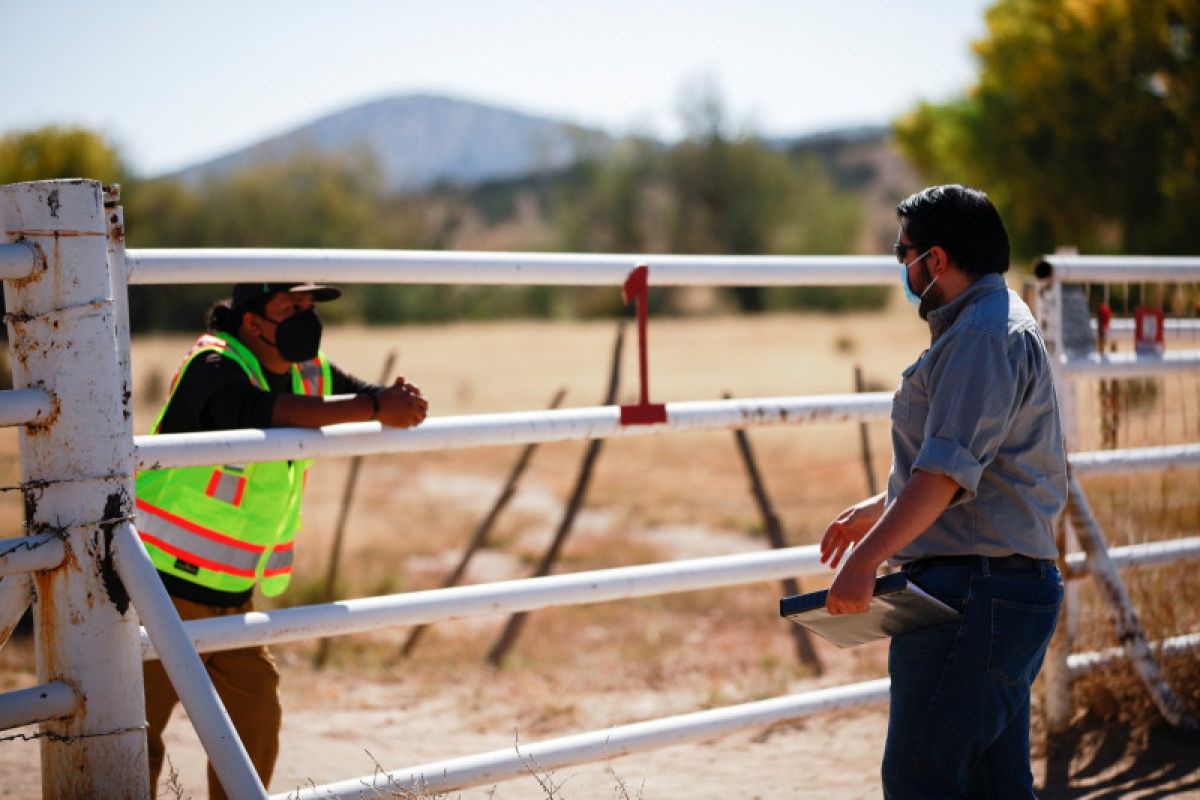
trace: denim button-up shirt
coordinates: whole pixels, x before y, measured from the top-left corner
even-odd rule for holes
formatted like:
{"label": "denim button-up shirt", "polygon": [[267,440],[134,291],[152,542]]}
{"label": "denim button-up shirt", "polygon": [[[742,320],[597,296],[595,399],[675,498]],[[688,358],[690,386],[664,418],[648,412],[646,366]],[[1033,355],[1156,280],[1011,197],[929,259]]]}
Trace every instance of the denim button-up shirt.
{"label": "denim button-up shirt", "polygon": [[1037,324],[1021,297],[1008,289],[1001,274],[981,276],[952,301],[928,314],[932,345],[905,371],[892,408],[893,463],[888,485],[888,503],[893,502],[916,470],[945,475],[960,486],[950,505],[927,530],[891,558],[893,565],[937,555],[1024,555],[1037,558],[1056,558],[1054,522],[1066,503],[1066,456],[1050,364]]}

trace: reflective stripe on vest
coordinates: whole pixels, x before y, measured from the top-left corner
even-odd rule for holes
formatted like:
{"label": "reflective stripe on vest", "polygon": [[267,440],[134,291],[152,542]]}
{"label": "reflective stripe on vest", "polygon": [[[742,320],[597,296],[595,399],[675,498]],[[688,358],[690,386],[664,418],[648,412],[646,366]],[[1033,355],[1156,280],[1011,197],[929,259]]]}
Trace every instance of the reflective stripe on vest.
{"label": "reflective stripe on vest", "polygon": [[207,495],[239,507],[245,490],[246,479],[240,473],[242,469],[227,465],[214,470],[206,491]]}
{"label": "reflective stripe on vest", "polygon": [[273,549],[265,565],[263,573],[264,578],[291,572],[294,558],[293,542],[289,542],[277,545]]}
{"label": "reflective stripe on vest", "polygon": [[140,511],[136,526],[142,539],[187,562],[208,569],[242,577],[255,578],[257,564],[266,548],[237,540],[183,519],[138,498],[135,503]]}
{"label": "reflective stripe on vest", "polygon": [[325,395],[324,386],[324,371],[322,362],[319,356],[317,358],[295,365],[299,375],[304,394],[308,396],[321,396]]}

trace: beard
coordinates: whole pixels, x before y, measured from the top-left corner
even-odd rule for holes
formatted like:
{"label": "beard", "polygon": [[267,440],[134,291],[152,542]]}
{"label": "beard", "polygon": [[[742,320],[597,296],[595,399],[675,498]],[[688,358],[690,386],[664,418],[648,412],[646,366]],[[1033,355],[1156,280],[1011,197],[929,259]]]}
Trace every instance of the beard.
{"label": "beard", "polygon": [[919,317],[923,320],[927,320],[930,313],[945,304],[946,301],[942,287],[939,283],[933,283],[928,289],[920,301],[918,308]]}

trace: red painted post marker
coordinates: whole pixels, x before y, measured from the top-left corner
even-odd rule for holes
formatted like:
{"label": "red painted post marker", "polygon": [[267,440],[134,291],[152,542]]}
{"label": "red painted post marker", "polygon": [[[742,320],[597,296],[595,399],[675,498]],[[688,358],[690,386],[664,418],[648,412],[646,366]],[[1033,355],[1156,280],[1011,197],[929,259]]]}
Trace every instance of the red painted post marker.
{"label": "red painted post marker", "polygon": [[1162,308],[1149,308],[1140,306],[1135,309],[1135,351],[1140,354],[1151,355],[1162,355],[1164,351],[1164,312]]}
{"label": "red painted post marker", "polygon": [[667,418],[665,404],[650,404],[648,386],[647,327],[648,303],[648,265],[640,264],[630,273],[623,286],[623,299],[625,303],[635,302],[637,314],[638,348],[639,359],[640,395],[639,403],[635,405],[621,405],[620,410],[620,421],[622,425],[650,424],[666,422]]}

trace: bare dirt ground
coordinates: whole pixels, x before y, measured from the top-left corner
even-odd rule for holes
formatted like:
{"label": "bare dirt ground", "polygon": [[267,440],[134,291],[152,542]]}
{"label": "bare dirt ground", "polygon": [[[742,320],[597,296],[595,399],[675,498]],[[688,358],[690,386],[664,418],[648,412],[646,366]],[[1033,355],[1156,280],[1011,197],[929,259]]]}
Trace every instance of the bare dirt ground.
{"label": "bare dirt ground", "polygon": [[[337,639],[325,670],[312,668],[313,642],[273,648],[283,673],[284,731],[272,792],[514,746],[605,727],[885,676],[884,646],[841,651],[817,643],[826,671],[820,677],[798,664],[787,628],[777,617],[777,584],[536,612],[502,669],[482,663],[503,619],[463,621],[434,626],[411,659],[396,657],[405,629]],[[836,713],[635,755],[453,793],[454,798],[847,798],[879,796],[878,769],[886,726],[886,710],[877,708]],[[560,561],[564,572],[761,549],[766,543],[730,433],[695,433],[610,440],[604,446],[587,500]],[[653,321],[650,338],[652,399],[662,401],[825,393],[853,391],[852,366],[860,363],[872,389],[890,389],[924,344],[925,331],[906,308],[885,313],[831,317],[799,315]],[[595,406],[604,392],[614,329],[612,322],[514,323],[330,330],[325,349],[352,372],[374,378],[388,348],[399,349],[401,373],[424,388],[436,416],[542,408],[560,385],[568,388],[567,406]],[[519,449],[509,447],[366,458],[347,532],[340,596],[356,597],[436,586],[495,497]],[[1049,798],[1200,796],[1200,746],[1171,738],[1118,709],[1081,720],[1069,739],[1058,742],[1065,756],[1047,764],[1039,743],[1034,773]],[[792,543],[814,542],[832,515],[866,493],[857,426],[841,424],[756,430],[750,434],[771,494]],[[514,500],[466,577],[471,584],[526,576],[553,534],[580,463],[582,442],[542,446]],[[310,475],[304,534],[288,604],[318,600],[349,461],[320,460]],[[134,343],[137,432],[145,432],[188,337],[164,337]],[[0,741],[0,797],[38,796],[38,742]],[[180,710],[168,731],[169,752],[185,796],[205,797],[203,752]],[[0,690],[34,684],[32,651],[26,641],[0,649]],[[870,425],[874,474],[882,481],[890,459],[886,423]],[[623,399],[637,397],[634,339],[625,348]],[[16,482],[15,447],[7,438],[0,447],[6,485]],[[20,525],[19,502],[0,506],[0,524]]]}

